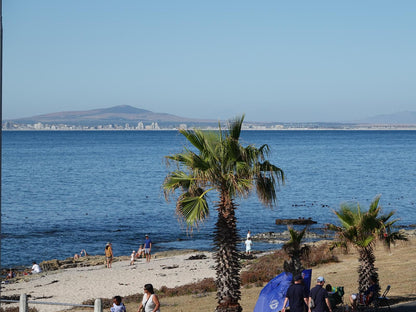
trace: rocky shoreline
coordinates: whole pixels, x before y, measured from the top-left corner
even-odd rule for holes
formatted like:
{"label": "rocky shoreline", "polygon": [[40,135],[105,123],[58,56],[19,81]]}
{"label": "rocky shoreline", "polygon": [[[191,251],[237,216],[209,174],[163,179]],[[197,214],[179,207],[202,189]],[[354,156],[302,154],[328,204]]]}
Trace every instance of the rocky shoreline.
{"label": "rocky shoreline", "polygon": [[[71,257],[62,260],[54,259],[44,261],[39,264],[43,272],[49,272],[74,268],[79,268],[97,266],[105,264],[105,255],[89,255],[75,259]],[[281,232],[265,232],[251,235],[251,239],[254,241],[259,241],[274,244],[283,244],[291,238],[288,230]],[[32,277],[31,269],[27,267],[16,267],[11,269],[17,274],[13,279],[5,280],[9,269],[1,269],[1,278],[2,282],[12,282],[26,281]],[[305,232],[305,243],[314,243],[321,241],[332,240],[334,236],[332,233],[325,233],[321,234],[310,231]],[[189,253],[190,252],[198,252],[194,250],[177,250],[154,253],[153,258],[160,258]],[[114,257],[113,262],[124,261],[130,260],[130,256],[121,256],[117,257]],[[404,230],[409,237],[416,237],[416,229],[408,230]],[[263,251],[257,251],[253,254],[258,254]],[[245,256],[242,252],[242,257],[244,260]]]}

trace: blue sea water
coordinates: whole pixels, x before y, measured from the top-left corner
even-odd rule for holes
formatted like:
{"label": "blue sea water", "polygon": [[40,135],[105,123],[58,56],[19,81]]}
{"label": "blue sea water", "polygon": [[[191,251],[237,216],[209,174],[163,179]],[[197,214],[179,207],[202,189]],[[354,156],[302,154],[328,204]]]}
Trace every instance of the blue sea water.
{"label": "blue sea water", "polygon": [[[190,249],[211,250],[213,229],[217,214],[211,205],[211,217],[190,235],[175,216],[175,198],[166,203],[161,186],[168,170],[164,156],[181,151],[188,143],[177,131],[166,131],[6,131],[3,135],[2,158],[2,223],[1,267],[28,265],[34,260],[38,262],[53,258],[64,259],[85,248],[90,254],[103,254],[105,243],[111,240],[115,255],[128,255],[144,241],[144,235],[148,233],[154,243],[154,251],[177,249]],[[283,169],[286,175],[286,184],[279,189],[277,206],[273,209],[263,208],[255,196],[238,201],[238,227],[242,236],[250,229],[252,233],[285,231],[286,226],[275,226],[275,218],[312,218],[320,223],[313,227],[318,231],[328,222],[337,222],[332,211],[345,201],[358,201],[365,209],[377,194],[382,194],[381,203],[384,212],[395,210],[401,227],[416,223],[416,131],[246,131],[241,134],[243,144],[269,144],[271,151],[270,160]],[[255,243],[253,249],[277,248],[275,244]]]}

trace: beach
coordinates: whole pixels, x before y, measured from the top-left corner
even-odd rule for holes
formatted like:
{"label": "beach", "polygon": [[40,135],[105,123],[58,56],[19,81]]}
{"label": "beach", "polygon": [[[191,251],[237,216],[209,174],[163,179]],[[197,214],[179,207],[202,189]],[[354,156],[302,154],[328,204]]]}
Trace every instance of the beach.
{"label": "beach", "polygon": [[[121,261],[114,262],[111,269],[105,268],[104,263],[95,266],[81,267],[45,272],[31,276],[18,282],[2,285],[2,296],[18,295],[25,293],[30,296],[29,301],[35,301],[56,302],[80,304],[86,300],[100,298],[111,298],[116,295],[125,296],[143,292],[143,284],[152,283],[155,288],[159,290],[162,286],[173,287],[197,282],[205,278],[215,278],[213,254],[209,252],[201,252],[189,251],[182,254],[172,255],[168,253],[157,255],[148,263],[143,259],[136,260],[135,265],[131,266],[128,257],[123,257]],[[416,266],[416,239],[413,235],[408,242],[401,242],[391,248],[390,252],[386,251],[381,245],[376,247],[376,266],[379,270],[380,285],[383,291],[387,285],[391,285],[390,296],[397,297],[401,301],[416,300],[416,271],[412,269]],[[327,282],[335,286],[344,286],[346,295],[355,292],[357,287],[357,270],[358,262],[356,252],[352,250],[347,254],[338,253],[339,262],[326,264],[313,267],[312,280],[319,276],[325,276]],[[187,296],[167,298],[161,298],[162,307],[163,311],[193,311],[187,309],[189,301],[198,301],[199,311],[212,311],[216,304],[215,293],[211,293],[203,296]],[[245,311],[252,311],[262,287],[253,286],[243,287],[241,303]],[[40,312],[46,312],[63,310],[69,307],[33,304]],[[128,310],[133,311],[134,303]],[[198,259],[189,260],[193,256]]]}
{"label": "beach", "polygon": [[[84,300],[100,298],[111,298],[116,295],[126,296],[138,293],[142,293],[144,284],[151,283],[156,289],[163,286],[172,287],[196,282],[206,277],[215,277],[213,254],[206,252],[191,252],[183,254],[165,257],[156,255],[148,264],[144,258],[137,259],[134,265],[130,265],[130,259],[113,262],[112,268],[106,268],[104,264],[93,266],[73,268],[35,274],[17,283],[2,284],[2,296],[8,296],[25,293],[30,296],[29,301],[39,301],[69,303],[81,304]],[[37,310],[46,312],[62,310],[63,307],[47,305],[36,305]],[[188,260],[191,256],[204,255],[206,259]]]}

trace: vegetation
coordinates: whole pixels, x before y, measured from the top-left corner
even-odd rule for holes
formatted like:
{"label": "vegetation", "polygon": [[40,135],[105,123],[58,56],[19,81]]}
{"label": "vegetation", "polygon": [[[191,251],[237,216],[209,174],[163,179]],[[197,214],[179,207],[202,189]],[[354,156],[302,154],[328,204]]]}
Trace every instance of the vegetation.
{"label": "vegetation", "polygon": [[378,275],[375,263],[374,247],[377,240],[382,240],[386,247],[388,248],[398,240],[407,240],[405,234],[394,230],[393,225],[398,219],[388,221],[396,213],[393,211],[386,215],[381,215],[381,206],[379,206],[380,194],[371,203],[368,211],[362,211],[359,204],[342,204],[339,211],[334,211],[341,223],[341,226],[330,224],[327,225],[328,229],[336,232],[336,239],[333,244],[333,247],[342,247],[347,248],[351,246],[355,247],[358,251],[359,255],[359,261],[358,274],[359,272],[358,288],[359,292],[364,292],[370,285],[370,277],[373,277],[378,285]]}
{"label": "vegetation", "polygon": [[242,310],[239,302],[241,298],[240,287],[240,264],[237,248],[238,236],[236,224],[235,209],[237,209],[236,198],[245,198],[255,189],[262,204],[272,206],[276,199],[276,188],[284,179],[284,174],[282,170],[269,162],[266,158],[270,149],[266,144],[258,148],[251,145],[244,147],[240,144],[240,137],[244,116],[234,120],[229,123],[228,131],[221,130],[221,124],[218,132],[206,132],[199,130],[180,130],[180,133],[186,137],[196,150],[185,149],[182,153],[167,156],[167,161],[177,164],[177,170],[169,173],[163,184],[166,198],[177,190],[181,191],[176,204],[176,211],[179,216],[184,219],[189,228],[195,227],[209,215],[209,211],[207,193],[215,190],[220,198],[215,204],[218,216],[215,228],[214,242],[216,254],[216,281],[218,305],[216,311],[238,312]]}
{"label": "vegetation", "polygon": [[289,227],[290,240],[285,243],[281,248],[287,253],[291,260],[284,262],[284,271],[292,273],[294,276],[301,273],[304,269],[302,264],[302,260],[306,260],[310,252],[310,247],[306,245],[301,245],[304,236],[306,232],[307,226],[302,231],[298,231],[292,228],[294,227]]}

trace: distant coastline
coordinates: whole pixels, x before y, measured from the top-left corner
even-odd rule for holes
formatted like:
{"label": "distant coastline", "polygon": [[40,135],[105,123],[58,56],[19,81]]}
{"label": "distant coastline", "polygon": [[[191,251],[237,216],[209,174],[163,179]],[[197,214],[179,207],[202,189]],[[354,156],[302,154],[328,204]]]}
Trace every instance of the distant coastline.
{"label": "distant coastline", "polygon": [[[11,130],[30,130],[69,131],[73,130],[80,131],[119,130],[139,131],[146,130],[169,130],[190,129],[217,130],[220,121],[222,127],[226,127],[227,122],[225,121],[191,118],[178,116],[166,113],[157,113],[127,105],[121,105],[113,107],[82,111],[75,111],[61,112],[16,119],[2,120],[2,129],[6,131]],[[243,125],[243,130],[416,130],[416,112],[403,112],[396,114],[377,116],[372,118],[349,122],[284,122],[280,121],[268,122],[257,122],[246,119]]]}
{"label": "distant coastline", "polygon": [[[140,122],[133,126],[127,123],[123,125],[115,124],[91,125],[76,125],[41,123],[42,122],[24,124],[7,121],[2,124],[2,131],[177,131],[181,129],[188,130],[194,129],[211,130],[218,130],[218,125],[214,126],[202,124],[195,124],[189,125],[184,123],[177,125],[160,125],[156,122],[152,122],[147,124]],[[323,123],[285,123],[281,124],[263,123],[244,123],[243,130],[254,131],[289,131],[338,130],[350,131],[379,130],[416,130],[416,125],[386,124],[353,124],[333,123],[329,124]]]}

